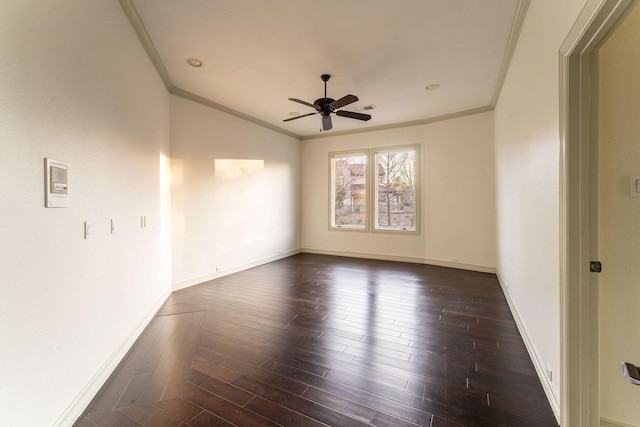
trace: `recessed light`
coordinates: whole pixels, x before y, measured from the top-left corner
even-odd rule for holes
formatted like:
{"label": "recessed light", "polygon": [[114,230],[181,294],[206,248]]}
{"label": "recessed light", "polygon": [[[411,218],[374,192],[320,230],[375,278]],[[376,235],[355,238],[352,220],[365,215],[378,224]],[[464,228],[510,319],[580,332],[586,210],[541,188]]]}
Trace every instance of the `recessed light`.
{"label": "recessed light", "polygon": [[431,91],[431,90],[435,90],[439,88],[440,88],[440,84],[434,83],[435,84],[430,84],[425,87],[425,89]]}
{"label": "recessed light", "polygon": [[197,68],[203,67],[204,63],[200,60],[196,58],[187,58],[186,61],[190,66]]}
{"label": "recessed light", "polygon": [[294,111],[289,113],[291,116],[297,116],[301,113]]}

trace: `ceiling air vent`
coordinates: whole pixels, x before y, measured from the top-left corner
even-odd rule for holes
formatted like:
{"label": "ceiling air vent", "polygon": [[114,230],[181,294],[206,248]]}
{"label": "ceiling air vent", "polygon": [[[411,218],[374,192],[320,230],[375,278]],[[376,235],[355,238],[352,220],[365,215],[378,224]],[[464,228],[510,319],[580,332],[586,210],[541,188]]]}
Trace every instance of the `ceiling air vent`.
{"label": "ceiling air vent", "polygon": [[371,105],[368,105],[356,108],[355,111],[368,111],[372,110],[376,108],[373,104],[369,104]]}

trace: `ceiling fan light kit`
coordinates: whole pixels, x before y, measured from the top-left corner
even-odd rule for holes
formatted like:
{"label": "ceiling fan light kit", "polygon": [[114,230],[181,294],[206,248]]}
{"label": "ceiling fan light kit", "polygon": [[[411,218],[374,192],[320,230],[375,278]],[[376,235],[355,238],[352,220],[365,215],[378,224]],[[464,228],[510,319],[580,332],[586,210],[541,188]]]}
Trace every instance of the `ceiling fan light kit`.
{"label": "ceiling fan light kit", "polygon": [[320,76],[324,83],[324,97],[316,100],[312,104],[302,100],[294,98],[287,98],[290,100],[315,109],[316,112],[300,115],[282,120],[285,122],[294,120],[313,115],[320,114],[322,118],[322,130],[327,131],[332,129],[332,125],[331,114],[334,113],[339,116],[358,120],[367,121],[371,119],[371,115],[344,110],[339,110],[340,108],[358,101],[358,97],[354,95],[349,94],[337,100],[327,97],[327,81],[332,77],[328,74],[324,74]]}

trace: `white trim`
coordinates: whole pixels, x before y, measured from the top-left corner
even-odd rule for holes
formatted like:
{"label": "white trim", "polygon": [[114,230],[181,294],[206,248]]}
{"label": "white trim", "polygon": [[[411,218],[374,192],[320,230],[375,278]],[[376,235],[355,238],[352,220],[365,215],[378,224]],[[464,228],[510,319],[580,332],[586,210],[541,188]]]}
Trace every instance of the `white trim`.
{"label": "white trim", "polygon": [[597,315],[596,304],[598,296],[590,281],[589,258],[591,254],[590,184],[591,176],[590,142],[591,124],[591,90],[590,79],[591,55],[628,8],[636,0],[588,0],[560,49],[560,196],[560,265],[561,373],[560,408],[561,424],[567,426],[595,427],[599,422],[598,346]]}
{"label": "white trim", "polygon": [[172,284],[172,291],[175,291],[193,286],[212,280],[262,265],[282,259],[295,255],[302,251],[299,249],[294,249],[289,251],[266,257],[244,264],[229,268],[204,276],[179,282]]}
{"label": "white trim", "polygon": [[545,363],[539,352],[538,352],[533,339],[532,339],[520,314],[515,303],[512,299],[508,290],[510,286],[504,281],[498,269],[496,274],[502,290],[510,309],[533,364],[555,416],[558,421],[560,417],[560,400],[559,393],[552,381],[550,381],[546,374],[546,368]]}
{"label": "white trim", "polygon": [[388,254],[382,254],[340,251],[329,250],[309,248],[301,248],[300,252],[304,253],[325,255],[366,259],[377,260],[401,262],[438,266],[458,269],[472,271],[495,274],[497,268],[488,266],[455,262],[429,258],[404,256],[400,256]]}
{"label": "white trim", "polygon": [[633,425],[624,423],[619,421],[612,420],[607,418],[601,418],[600,421],[600,426],[603,427],[638,427]]}
{"label": "white trim", "polygon": [[81,415],[115,370],[139,337],[164,303],[170,294],[167,290],[158,300],[138,324],[126,337],[91,378],[53,424],[54,427],[66,427],[74,424]]}

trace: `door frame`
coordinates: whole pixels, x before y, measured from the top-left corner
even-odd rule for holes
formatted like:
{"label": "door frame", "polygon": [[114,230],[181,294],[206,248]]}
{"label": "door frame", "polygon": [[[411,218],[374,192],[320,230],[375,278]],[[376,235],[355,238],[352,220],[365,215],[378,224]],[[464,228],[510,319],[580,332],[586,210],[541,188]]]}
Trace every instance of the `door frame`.
{"label": "door frame", "polygon": [[562,426],[599,426],[599,384],[597,288],[589,270],[589,263],[592,252],[592,227],[591,208],[593,201],[591,191],[592,179],[598,171],[593,169],[592,149],[597,147],[597,141],[592,141],[592,96],[591,65],[599,45],[624,14],[637,0],[588,0],[560,49],[560,270],[561,348],[560,421]]}

